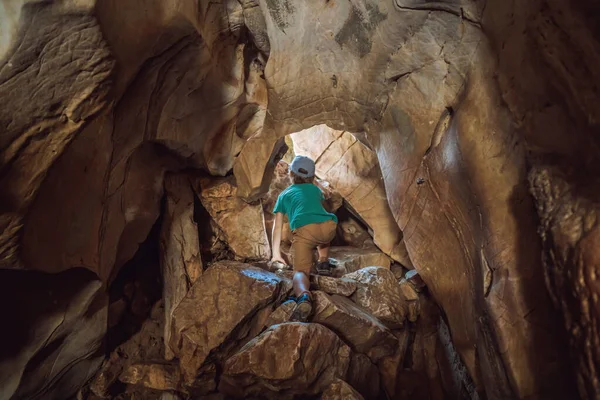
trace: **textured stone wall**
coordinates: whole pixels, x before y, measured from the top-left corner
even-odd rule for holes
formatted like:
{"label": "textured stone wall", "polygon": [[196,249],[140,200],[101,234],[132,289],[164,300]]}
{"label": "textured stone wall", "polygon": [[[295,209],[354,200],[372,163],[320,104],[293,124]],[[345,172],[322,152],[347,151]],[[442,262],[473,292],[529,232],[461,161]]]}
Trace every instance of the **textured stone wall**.
{"label": "textured stone wall", "polygon": [[[525,2],[448,0],[443,2],[354,0],[166,1],[11,1],[0,4],[0,264],[3,283],[23,285],[22,274],[52,273],[57,278],[80,266],[90,270],[97,285],[109,285],[146,237],[159,214],[166,172],[189,170],[220,176],[234,172],[238,196],[254,203],[266,192],[275,163],[283,150],[283,136],[320,124],[348,132],[365,132],[358,138],[377,154],[389,207],[402,234],[408,255],[444,312],[452,339],[477,388],[489,398],[566,398],[573,395],[570,372],[573,364],[581,397],[592,398],[598,394],[598,312],[596,219],[598,160],[599,33],[594,1],[538,0]],[[54,375],[31,373],[55,362],[52,358],[34,357],[51,343],[35,340],[21,349],[22,364],[34,358],[28,374],[3,378],[10,393],[46,393]],[[101,301],[88,302],[75,293],[65,306],[102,319]],[[94,359],[85,340],[75,341],[63,357],[73,360]],[[61,337],[79,333],[83,327],[66,324]],[[40,327],[42,317],[32,314],[24,326]],[[58,393],[58,397],[74,394],[75,384]],[[25,305],[25,299],[16,294],[13,302]]]}

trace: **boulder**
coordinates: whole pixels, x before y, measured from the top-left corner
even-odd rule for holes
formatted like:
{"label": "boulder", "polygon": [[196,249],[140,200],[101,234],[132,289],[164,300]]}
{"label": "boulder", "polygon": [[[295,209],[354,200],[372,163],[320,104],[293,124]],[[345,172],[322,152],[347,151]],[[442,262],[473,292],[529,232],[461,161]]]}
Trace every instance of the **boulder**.
{"label": "boulder", "polygon": [[375,246],[372,238],[368,231],[354,218],[350,217],[350,218],[340,221],[338,225],[338,234],[346,245],[361,248],[371,248]]}
{"label": "boulder", "polygon": [[328,294],[334,295],[351,296],[355,292],[357,287],[357,283],[351,279],[343,278],[337,278],[325,276],[317,275],[311,275],[310,278],[311,285],[311,289],[316,290],[320,290]]}
{"label": "boulder", "polygon": [[407,314],[406,300],[403,295],[393,273],[389,269],[378,267],[367,267],[352,273],[345,275],[346,278],[354,280],[360,284],[355,293],[351,296],[353,301],[370,312],[387,326],[391,328],[397,328],[402,326]]}
{"label": "boulder", "polygon": [[173,315],[171,346],[180,363],[186,382],[191,383],[207,357],[230,337],[234,330],[243,330],[245,324],[249,323],[252,317],[270,304],[277,302],[279,298],[285,296],[291,285],[289,281],[274,274],[249,265],[230,261],[215,263],[201,276],[178,306]]}
{"label": "boulder", "polygon": [[166,202],[160,237],[161,264],[163,283],[163,295],[165,310],[164,338],[165,346],[165,357],[168,361],[173,358],[173,353],[169,346],[172,316],[174,310],[203,271],[197,225],[194,221],[194,195],[187,176],[170,174],[165,177]]}
{"label": "boulder", "polygon": [[337,276],[356,271],[363,268],[371,266],[383,267],[389,269],[391,264],[390,258],[375,247],[365,248],[359,248],[347,246],[332,246],[329,253],[330,263],[335,266],[334,274]]}
{"label": "boulder", "polygon": [[351,386],[347,383],[342,380],[338,379],[330,385],[322,394],[321,400],[363,400],[363,397]]}
{"label": "boulder", "polygon": [[293,300],[288,300],[283,303],[272,312],[263,326],[268,327],[279,324],[289,322],[292,314],[296,306],[296,302]]}
{"label": "boulder", "polygon": [[219,179],[209,179],[205,178],[199,179],[194,183],[194,187],[203,205],[223,233],[226,241],[234,253],[236,258],[240,260],[251,260],[268,259],[271,255],[270,247],[266,232],[261,203],[249,204],[240,199],[237,195],[237,190],[234,177]]}
{"label": "boulder", "polygon": [[336,378],[343,379],[347,376],[351,353],[350,348],[330,330],[320,324],[287,323],[273,326],[256,338],[248,343],[241,350],[226,361],[224,367],[219,389],[225,394],[239,398],[258,396],[265,398],[290,399],[296,395],[315,395],[324,391]]}
{"label": "boulder", "polygon": [[121,382],[134,385],[141,385],[148,388],[158,390],[175,390],[179,389],[181,381],[181,373],[177,365],[169,364],[150,364],[145,363],[141,364],[133,364],[124,369],[119,378]]}
{"label": "boulder", "polygon": [[314,304],[312,321],[326,326],[337,334],[357,352],[366,354],[375,362],[384,357],[393,354],[398,344],[396,339],[390,330],[378,320],[360,308],[346,297],[336,295],[330,296],[320,291],[313,292]]}

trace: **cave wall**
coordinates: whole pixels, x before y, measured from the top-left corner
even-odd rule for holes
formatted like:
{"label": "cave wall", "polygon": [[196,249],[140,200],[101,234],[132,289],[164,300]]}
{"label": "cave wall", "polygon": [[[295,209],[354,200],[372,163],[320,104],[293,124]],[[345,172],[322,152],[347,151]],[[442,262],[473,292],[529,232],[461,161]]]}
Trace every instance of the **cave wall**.
{"label": "cave wall", "polygon": [[519,137],[494,78],[497,67],[492,45],[481,29],[482,7],[464,7],[448,4],[419,11],[420,6],[370,2],[360,5],[348,2],[311,2],[285,7],[283,2],[265,4],[271,51],[265,74],[269,87],[269,111],[280,133],[293,132],[322,121],[336,128],[367,132],[367,140],[378,154],[390,206],[403,233],[410,258],[445,311],[455,344],[480,388],[486,386],[489,396],[498,398],[555,395],[569,389],[560,346],[556,346],[560,332],[545,290],[533,205],[527,190],[526,145]]}
{"label": "cave wall", "polygon": [[[411,260],[444,311],[455,346],[479,389],[491,398],[564,398],[571,385],[567,349],[573,358],[580,396],[591,397],[598,393],[598,310],[596,210],[598,91],[598,26],[592,1],[538,0],[528,2],[480,1],[441,1],[260,0],[211,2],[90,0],[74,2],[9,1],[2,4],[0,50],[0,267],[60,274],[81,266],[95,273],[100,282],[109,283],[145,238],[159,213],[165,172],[193,168],[218,176],[234,171],[240,197],[255,201],[266,190],[285,135],[322,123],[341,130],[366,133],[359,138],[377,153],[389,204],[403,236]],[[21,377],[14,377],[10,387],[17,391]],[[563,326],[569,334],[568,349],[562,336]],[[0,270],[10,284],[15,278]]]}

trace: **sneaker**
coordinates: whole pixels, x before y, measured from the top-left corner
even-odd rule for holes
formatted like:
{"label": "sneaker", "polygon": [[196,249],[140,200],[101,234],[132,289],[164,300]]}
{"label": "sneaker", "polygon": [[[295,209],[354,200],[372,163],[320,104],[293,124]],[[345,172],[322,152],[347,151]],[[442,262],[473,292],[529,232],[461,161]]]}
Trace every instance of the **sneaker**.
{"label": "sneaker", "polygon": [[304,293],[297,299],[297,303],[296,307],[293,312],[291,317],[291,321],[296,322],[306,322],[312,311],[312,300],[309,293]]}
{"label": "sneaker", "polygon": [[316,268],[318,274],[320,275],[324,275],[328,276],[332,274],[332,272],[333,268],[329,261],[321,261],[317,263]]}

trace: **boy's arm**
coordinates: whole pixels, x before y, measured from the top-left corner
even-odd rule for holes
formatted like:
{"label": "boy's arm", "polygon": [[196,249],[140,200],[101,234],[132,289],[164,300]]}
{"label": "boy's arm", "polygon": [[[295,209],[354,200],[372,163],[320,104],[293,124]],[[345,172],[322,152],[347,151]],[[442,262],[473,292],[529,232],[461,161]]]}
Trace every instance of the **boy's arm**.
{"label": "boy's arm", "polygon": [[283,223],[283,214],[278,211],[275,215],[275,220],[273,225],[272,236],[272,261],[282,262],[280,263],[286,264],[281,255],[280,249],[280,245],[282,233]]}

